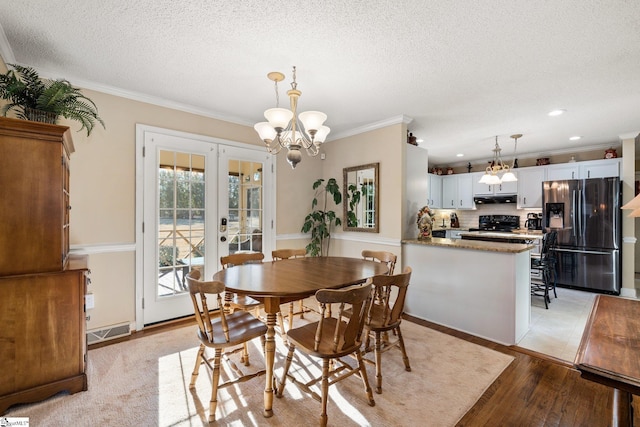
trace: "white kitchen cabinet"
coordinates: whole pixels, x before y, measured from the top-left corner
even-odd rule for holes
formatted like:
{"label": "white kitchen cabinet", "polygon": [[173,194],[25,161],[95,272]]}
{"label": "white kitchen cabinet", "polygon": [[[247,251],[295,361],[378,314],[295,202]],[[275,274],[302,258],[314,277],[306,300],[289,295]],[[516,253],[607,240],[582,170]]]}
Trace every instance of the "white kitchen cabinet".
{"label": "white kitchen cabinet", "polygon": [[620,177],[620,160],[616,158],[617,159],[608,159],[588,161],[578,163],[579,167],[579,177],[584,179],[595,178],[616,177]]}
{"label": "white kitchen cabinet", "polygon": [[442,177],[442,209],[473,209],[474,205],[473,198],[473,174],[460,174],[458,175],[448,175]]}
{"label": "white kitchen cabinet", "polygon": [[457,208],[458,192],[457,176],[452,175],[442,177],[442,209],[453,209]]}
{"label": "white kitchen cabinet", "polygon": [[485,172],[475,172],[471,174],[472,176],[472,180],[473,196],[489,196],[494,194],[494,190],[492,185],[484,184],[478,182],[485,174]]}
{"label": "white kitchen cabinet", "polygon": [[434,208],[442,208],[442,176],[437,175],[433,174],[428,174],[428,198],[427,203],[429,207]]}
{"label": "white kitchen cabinet", "polygon": [[[489,196],[496,195],[517,194],[518,188],[517,181],[509,182],[504,182],[500,184],[490,185],[486,184],[482,184],[478,182],[486,172],[478,172],[470,174],[472,175],[473,196]],[[513,171],[516,176],[517,178],[517,172]]]}
{"label": "white kitchen cabinet", "polygon": [[562,164],[558,164],[546,166],[546,173],[547,171],[546,180],[549,181],[579,179],[579,168],[578,163],[564,163]]}
{"label": "white kitchen cabinet", "polygon": [[538,167],[524,168],[519,169],[518,174],[518,208],[542,208],[542,183],[545,179],[545,168],[537,166]]}
{"label": "white kitchen cabinet", "polygon": [[463,209],[474,209],[473,193],[473,189],[472,174],[462,174],[458,176],[458,195],[459,203],[458,208]]}

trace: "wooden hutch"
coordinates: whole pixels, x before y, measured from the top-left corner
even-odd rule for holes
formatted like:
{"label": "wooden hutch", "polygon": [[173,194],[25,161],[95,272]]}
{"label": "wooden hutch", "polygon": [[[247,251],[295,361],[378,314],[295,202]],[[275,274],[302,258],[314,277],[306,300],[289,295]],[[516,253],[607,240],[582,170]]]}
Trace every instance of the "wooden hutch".
{"label": "wooden hutch", "polygon": [[68,127],[0,117],[0,295],[0,408],[0,416],[13,404],[41,401],[63,390],[72,393],[87,390],[85,296],[88,278],[86,257],[69,256],[69,157],[74,148]]}

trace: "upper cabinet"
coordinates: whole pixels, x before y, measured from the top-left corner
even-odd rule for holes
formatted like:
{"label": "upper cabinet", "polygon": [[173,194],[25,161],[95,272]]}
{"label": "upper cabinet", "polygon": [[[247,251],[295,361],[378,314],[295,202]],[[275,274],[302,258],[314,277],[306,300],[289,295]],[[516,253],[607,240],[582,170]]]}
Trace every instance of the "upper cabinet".
{"label": "upper cabinet", "polygon": [[587,161],[578,163],[580,178],[584,179],[595,178],[617,177],[620,176],[620,159],[610,159]]}
{"label": "upper cabinet", "polygon": [[578,163],[564,163],[562,164],[558,164],[546,166],[547,173],[546,180],[549,181],[560,180],[564,180],[579,179],[579,168]]}
{"label": "upper cabinet", "polygon": [[442,177],[438,175],[433,174],[429,173],[428,176],[428,196],[427,204],[432,208],[442,208]]}
{"label": "upper cabinet", "polygon": [[545,169],[541,167],[532,167],[530,168],[522,168],[518,170],[518,179],[517,183],[518,189],[518,208],[542,208],[542,183],[545,179]]}
{"label": "upper cabinet", "polygon": [[473,194],[473,178],[474,174],[460,174],[458,175],[448,175],[442,177],[442,208],[447,209],[474,209]]}
{"label": "upper cabinet", "polygon": [[[504,182],[500,184],[491,185],[479,183],[479,181],[486,172],[476,172],[471,174],[472,176],[473,196],[480,196],[502,195],[511,194],[517,194],[518,190],[518,186],[517,181],[509,182]],[[515,170],[514,173],[517,178],[517,173]]]}
{"label": "upper cabinet", "polygon": [[599,178],[612,177],[616,177],[620,175],[620,159],[608,159],[569,163],[550,165],[546,166],[547,173],[546,178],[547,181],[562,180]]}

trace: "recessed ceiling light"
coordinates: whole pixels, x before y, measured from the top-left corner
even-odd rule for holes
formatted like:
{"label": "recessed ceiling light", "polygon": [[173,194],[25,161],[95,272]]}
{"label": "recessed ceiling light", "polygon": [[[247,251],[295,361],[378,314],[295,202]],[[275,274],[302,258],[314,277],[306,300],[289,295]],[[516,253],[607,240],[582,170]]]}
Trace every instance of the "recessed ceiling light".
{"label": "recessed ceiling light", "polygon": [[455,155],[457,156],[455,157],[462,157],[465,155],[461,153],[459,153]]}
{"label": "recessed ceiling light", "polygon": [[580,140],[581,138],[581,136],[573,136],[569,138],[569,140],[574,141]]}
{"label": "recessed ceiling light", "polygon": [[557,116],[561,115],[567,111],[564,109],[555,109],[557,110],[553,110],[548,113],[549,116]]}

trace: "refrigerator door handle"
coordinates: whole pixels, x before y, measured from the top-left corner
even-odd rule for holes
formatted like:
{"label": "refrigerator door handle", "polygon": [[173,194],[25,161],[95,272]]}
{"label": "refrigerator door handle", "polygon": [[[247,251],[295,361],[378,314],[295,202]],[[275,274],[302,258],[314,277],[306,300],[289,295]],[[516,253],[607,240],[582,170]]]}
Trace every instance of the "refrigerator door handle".
{"label": "refrigerator door handle", "polygon": [[577,250],[571,249],[555,248],[554,251],[557,252],[581,253],[588,254],[603,255],[607,255],[611,254],[611,251],[607,252],[590,250]]}
{"label": "refrigerator door handle", "polygon": [[572,192],[572,198],[571,203],[572,203],[570,216],[571,214],[571,224],[573,237],[576,238],[576,192],[574,189]]}
{"label": "refrigerator door handle", "polygon": [[578,209],[578,233],[580,240],[581,238],[580,242],[583,246],[584,245],[583,238],[584,238],[583,233],[582,223],[583,217],[583,212],[582,200],[583,202],[582,194],[582,190],[578,190],[578,199],[577,203]]}

